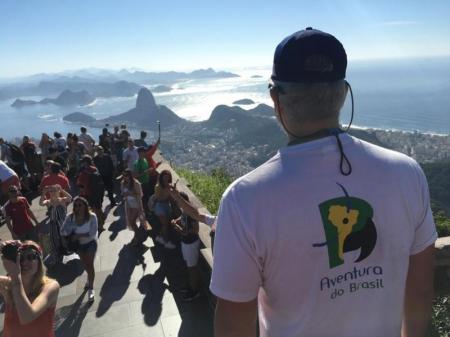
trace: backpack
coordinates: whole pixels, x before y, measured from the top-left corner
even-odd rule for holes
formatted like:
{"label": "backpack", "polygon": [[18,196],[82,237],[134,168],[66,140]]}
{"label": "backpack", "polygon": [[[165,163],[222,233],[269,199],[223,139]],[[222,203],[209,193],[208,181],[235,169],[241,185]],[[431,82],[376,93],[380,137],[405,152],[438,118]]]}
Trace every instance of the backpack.
{"label": "backpack", "polygon": [[103,198],[103,197],[105,190],[103,179],[98,170],[94,171],[96,172],[89,173],[89,190],[91,195],[94,199]]}

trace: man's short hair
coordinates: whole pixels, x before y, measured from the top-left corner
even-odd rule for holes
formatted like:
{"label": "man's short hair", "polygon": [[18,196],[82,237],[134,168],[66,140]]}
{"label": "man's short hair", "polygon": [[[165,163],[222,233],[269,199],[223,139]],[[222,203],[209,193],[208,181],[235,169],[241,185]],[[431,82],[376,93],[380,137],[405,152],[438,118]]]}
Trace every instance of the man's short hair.
{"label": "man's short hair", "polygon": [[88,130],[84,127],[81,127],[80,130],[83,134],[84,133]]}
{"label": "man's short hair", "polygon": [[145,153],[146,151],[145,147],[143,146],[139,147],[138,146],[137,152],[140,153]]}
{"label": "man's short hair", "polygon": [[58,174],[61,170],[61,165],[59,163],[55,162],[53,162],[52,164],[51,162],[50,169],[53,174]]}
{"label": "man's short hair", "polygon": [[147,132],[145,131],[141,131],[140,134],[141,139],[142,138],[146,138],[147,136]]}
{"label": "man's short hair", "polygon": [[346,83],[343,79],[338,81],[321,83],[287,83],[274,81],[274,86],[279,92],[279,100],[286,113],[286,117],[292,122],[306,120],[318,120],[330,118],[337,118],[346,98],[347,90]]}

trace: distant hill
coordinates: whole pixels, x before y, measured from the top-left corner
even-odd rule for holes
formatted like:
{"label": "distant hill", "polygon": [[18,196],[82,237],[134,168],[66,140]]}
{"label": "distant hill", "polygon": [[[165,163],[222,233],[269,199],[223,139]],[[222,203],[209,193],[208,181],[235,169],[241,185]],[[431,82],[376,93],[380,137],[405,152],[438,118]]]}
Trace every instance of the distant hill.
{"label": "distant hill", "polygon": [[239,105],[250,105],[256,103],[253,100],[249,99],[239,99],[241,100],[237,100],[232,103],[232,104]]}
{"label": "distant hill", "polygon": [[66,106],[75,105],[80,106],[87,105],[95,101],[95,97],[91,96],[87,91],[83,91],[75,92],[68,90],[64,90],[58,97],[54,98],[45,98],[39,101],[27,100],[16,99],[11,106],[13,107],[20,108],[26,106],[34,105],[39,104],[52,104],[60,106]]}
{"label": "distant hill", "polygon": [[74,71],[58,74],[39,74],[26,77],[12,83],[0,85],[0,100],[28,96],[45,96],[54,95],[64,90],[79,91],[85,90],[94,96],[99,97],[130,97],[135,95],[143,85],[164,85],[171,84],[185,80],[225,78],[239,77],[239,75],[230,72],[216,71],[212,68],[196,70],[192,72],[177,72],[173,71],[165,72],[151,72],[122,70],[118,71],[104,70],[84,70]]}
{"label": "distant hill", "polygon": [[189,122],[177,116],[175,113],[165,106],[156,104],[155,100],[151,92],[145,88],[141,88],[137,96],[136,107],[120,114],[111,116],[101,120],[97,120],[86,114],[78,112],[70,114],[64,117],[64,120],[92,125],[118,124],[122,124],[122,123],[141,128],[155,129],[157,120],[165,127],[167,127]]}
{"label": "distant hill", "polygon": [[78,123],[89,124],[90,124],[96,121],[96,119],[84,113],[80,112],[76,112],[72,113],[63,117],[64,122],[65,121]]}
{"label": "distant hill", "polygon": [[168,92],[172,91],[172,88],[169,86],[163,85],[159,85],[155,87],[152,90],[153,93],[161,93]]}
{"label": "distant hill", "polygon": [[171,126],[177,124],[182,123],[187,121],[177,116],[175,113],[165,106],[156,104],[155,100],[151,92],[145,88],[141,88],[138,94],[136,103],[136,107],[124,113],[108,117],[100,121],[104,123],[116,123],[121,122],[128,123],[132,123],[136,125],[153,129],[156,125],[156,121],[160,121],[165,126]]}

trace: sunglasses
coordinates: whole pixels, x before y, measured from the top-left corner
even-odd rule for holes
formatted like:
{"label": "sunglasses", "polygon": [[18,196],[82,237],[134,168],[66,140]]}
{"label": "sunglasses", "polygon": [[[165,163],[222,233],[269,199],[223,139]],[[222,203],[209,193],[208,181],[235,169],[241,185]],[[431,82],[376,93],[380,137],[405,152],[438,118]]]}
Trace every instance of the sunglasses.
{"label": "sunglasses", "polygon": [[26,261],[30,261],[30,262],[35,260],[38,259],[38,253],[34,252],[30,252],[30,253],[21,254],[20,257],[20,261],[22,262]]}

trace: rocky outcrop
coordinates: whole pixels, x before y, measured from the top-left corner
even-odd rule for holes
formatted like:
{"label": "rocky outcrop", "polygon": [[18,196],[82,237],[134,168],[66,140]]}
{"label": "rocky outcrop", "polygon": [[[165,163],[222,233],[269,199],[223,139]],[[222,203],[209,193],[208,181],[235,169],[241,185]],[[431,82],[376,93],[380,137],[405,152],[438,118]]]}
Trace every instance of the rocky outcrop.
{"label": "rocky outcrop", "polygon": [[90,124],[96,121],[96,119],[91,116],[81,112],[74,112],[63,117],[63,119],[64,121],[77,123]]}
{"label": "rocky outcrop", "polygon": [[35,105],[40,103],[32,100],[23,100],[18,98],[12,103],[11,107],[17,108],[21,108],[26,106],[30,106]]}
{"label": "rocky outcrop", "polygon": [[253,100],[249,99],[239,99],[241,100],[237,100],[232,103],[232,104],[237,105],[248,105],[255,104],[255,102]]}
{"label": "rocky outcrop", "polygon": [[181,123],[187,122],[187,121],[177,116],[175,113],[165,106],[156,104],[155,100],[151,92],[147,88],[142,88],[137,95],[136,107],[124,113],[109,117],[100,121],[103,123],[127,123],[129,124],[152,129],[156,127],[156,121],[160,121],[161,124],[165,126],[170,126]]}

